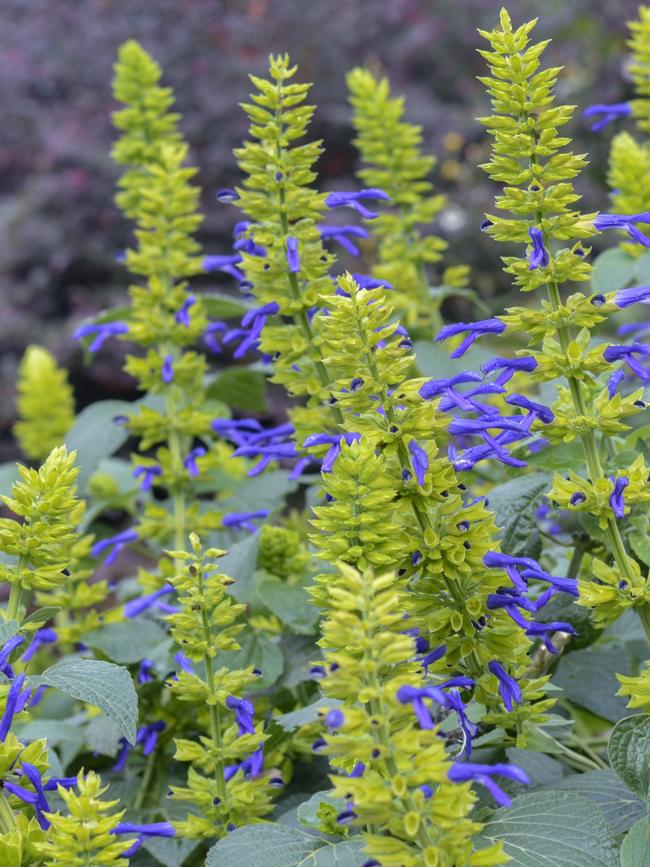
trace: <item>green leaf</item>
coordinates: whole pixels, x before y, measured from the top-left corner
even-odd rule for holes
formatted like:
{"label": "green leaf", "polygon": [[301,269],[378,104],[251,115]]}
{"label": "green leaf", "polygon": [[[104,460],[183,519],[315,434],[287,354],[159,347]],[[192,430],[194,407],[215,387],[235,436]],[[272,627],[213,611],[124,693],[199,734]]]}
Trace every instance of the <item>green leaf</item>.
{"label": "green leaf", "polygon": [[42,675],[29,678],[31,687],[44,684],[57,688],[73,698],[98,707],[117,724],[122,734],[131,744],[135,743],[138,709],[137,697],[131,676],[126,668],[104,661],[74,658],[64,660],[47,669]]}
{"label": "green leaf", "polygon": [[114,454],[128,438],[128,432],[124,426],[116,424],[113,420],[115,416],[125,415],[133,411],[134,404],[117,400],[107,400],[94,403],[81,411],[66,437],[66,445],[69,450],[75,449],[77,453],[77,464],[80,468],[78,479],[79,490],[84,491],[89,478],[96,469],[101,460]]}
{"label": "green leaf", "polygon": [[38,609],[31,614],[23,621],[23,625],[45,622],[55,616],[61,609],[59,606],[47,606]]}
{"label": "green leaf", "polygon": [[565,772],[562,764],[558,761],[545,754],[517,748],[510,748],[505,751],[509,761],[523,769],[531,780],[531,784],[536,786],[540,785],[555,784],[563,777]]}
{"label": "green leaf", "polygon": [[612,248],[603,252],[594,260],[591,285],[593,292],[604,293],[620,289],[628,285],[634,276],[637,260],[620,248]]}
{"label": "green leaf", "polygon": [[627,715],[626,700],[622,697],[616,695],[619,685],[616,674],[632,674],[632,664],[628,648],[624,644],[613,644],[604,646],[591,647],[573,652],[561,658],[557,671],[553,677],[553,683],[565,691],[567,698],[606,720],[616,722]]}
{"label": "green leaf", "polygon": [[637,281],[641,284],[647,285],[650,281],[650,253],[645,253],[637,258],[636,259],[636,263],[634,269],[634,275],[635,281]]}
{"label": "green leaf", "polygon": [[418,340],[414,347],[417,367],[421,375],[436,378],[447,378],[467,370],[479,371],[482,364],[491,358],[491,353],[477,346],[472,347],[459,359],[453,359],[449,357],[452,350],[451,344],[436,343],[431,340]]}
{"label": "green leaf", "polygon": [[315,828],[320,824],[320,820],[317,814],[322,804],[326,804],[337,807],[337,812],[342,812],[345,807],[345,800],[342,798],[333,798],[329,791],[319,791],[310,796],[308,800],[299,805],[297,812],[297,818],[301,824]]}
{"label": "green leaf", "polygon": [[292,689],[301,683],[312,680],[309,670],[312,662],[319,658],[320,650],[314,645],[314,640],[307,637],[286,632],[281,638],[280,645],[284,658],[284,669],[280,685],[284,688]]}
{"label": "green leaf", "polygon": [[117,724],[106,716],[102,714],[92,718],[88,723],[85,729],[85,736],[88,749],[101,755],[112,757],[117,756],[120,748],[120,742],[121,734]]}
{"label": "green leaf", "polygon": [[505,851],[519,867],[617,867],[618,861],[615,841],[611,831],[598,807],[588,800],[579,796],[555,790],[521,795],[513,799],[512,807],[497,810],[486,823],[481,836],[491,842],[503,841]]}
{"label": "green leaf", "polygon": [[608,752],[610,763],[621,779],[628,785],[630,789],[644,799],[647,799],[650,789],[650,715],[644,714],[639,714],[622,719],[614,728],[610,737],[608,747]]}
{"label": "green leaf", "polygon": [[584,452],[580,441],[575,441],[570,443],[561,443],[547,447],[541,451],[527,457],[528,463],[532,466],[549,473],[559,472],[566,473],[568,469],[580,472],[584,466]]}
{"label": "green leaf", "polygon": [[242,316],[247,312],[251,305],[241,300],[222,293],[214,292],[212,293],[206,293],[201,295],[201,300],[208,316],[215,319],[223,319],[238,318]]}
{"label": "green leaf", "polygon": [[325,841],[301,831],[279,824],[270,823],[261,825],[251,825],[237,828],[221,840],[209,850],[204,867],[233,867],[236,863],[248,867],[296,867],[305,863],[305,859]]}
{"label": "green leaf", "polygon": [[19,475],[16,463],[12,461],[0,464],[0,493],[7,494],[10,490],[12,485],[19,479]]}
{"label": "green leaf", "polygon": [[266,377],[263,372],[245,367],[234,367],[225,370],[216,376],[207,387],[206,396],[212,400],[219,400],[232,407],[248,412],[264,412],[266,408]]}
{"label": "green leaf", "polygon": [[220,572],[231,577],[235,582],[229,589],[229,594],[239,602],[249,602],[255,594],[255,590],[253,582],[253,576],[257,559],[259,544],[259,533],[254,533],[241,541],[233,544],[227,554],[218,560],[217,566]]}
{"label": "green leaf", "polygon": [[236,512],[253,511],[263,509],[273,510],[278,508],[287,495],[295,491],[299,483],[290,479],[290,473],[284,470],[277,469],[265,473],[261,476],[250,479],[243,483],[232,496],[222,503],[223,511]]}
{"label": "green leaf", "polygon": [[138,663],[143,659],[151,656],[161,643],[168,639],[167,633],[157,622],[141,618],[118,623],[109,624],[90,632],[84,636],[84,643],[103,654],[116,663],[127,664]]}
{"label": "green leaf", "polygon": [[650,509],[640,514],[631,516],[628,520],[631,530],[629,534],[629,540],[633,551],[645,565],[650,565]]}
{"label": "green leaf", "polygon": [[145,838],[143,844],[143,848],[165,867],[181,867],[188,857],[200,844],[200,840],[192,840],[172,838]]}
{"label": "green leaf", "polygon": [[314,722],[319,719],[320,713],[326,709],[338,707],[344,703],[340,700],[332,698],[320,698],[311,704],[297,710],[286,713],[274,719],[281,727],[287,731],[292,731],[304,725]]}
{"label": "green leaf", "polygon": [[311,602],[306,589],[299,585],[291,585],[276,579],[269,579],[261,582],[258,588],[258,593],[261,600],[281,621],[295,632],[302,634],[313,634],[319,619],[319,611]]}
{"label": "green leaf", "polygon": [[489,505],[495,516],[495,520],[500,532],[502,551],[511,556],[526,556],[535,557],[539,556],[539,537],[536,531],[535,512],[539,498],[550,488],[550,479],[546,473],[534,473],[517,478],[495,487],[489,492]]}
{"label": "green leaf", "polygon": [[262,688],[270,686],[275,683],[282,673],[284,664],[282,652],[278,644],[265,634],[261,633],[247,632],[240,642],[241,650],[224,652],[219,657],[220,663],[230,670],[245,668],[252,665],[263,673],[256,680],[256,686]]}
{"label": "green leaf", "polygon": [[360,867],[369,857],[363,853],[363,842],[359,839],[352,839],[334,843],[281,824],[269,823],[260,825],[249,825],[234,830],[209,850],[204,867],[232,867],[235,863],[247,867]]}
{"label": "green leaf", "polygon": [[39,719],[32,721],[21,727],[17,727],[16,731],[23,740],[30,742],[42,738],[46,738],[50,747],[66,742],[72,742],[80,745],[85,742],[85,736],[82,726],[57,719]]}
{"label": "green leaf", "polygon": [[637,822],[631,829],[623,840],[620,851],[620,863],[621,867],[650,867],[650,819],[646,817]]}
{"label": "green leaf", "polygon": [[5,644],[8,640],[16,635],[20,628],[20,624],[16,621],[12,620],[4,622],[0,621],[0,646]]}
{"label": "green leaf", "polygon": [[645,803],[626,786],[612,770],[608,769],[590,771],[569,776],[558,783],[555,788],[577,794],[597,804],[615,835],[626,832],[639,819],[645,816],[647,811]]}

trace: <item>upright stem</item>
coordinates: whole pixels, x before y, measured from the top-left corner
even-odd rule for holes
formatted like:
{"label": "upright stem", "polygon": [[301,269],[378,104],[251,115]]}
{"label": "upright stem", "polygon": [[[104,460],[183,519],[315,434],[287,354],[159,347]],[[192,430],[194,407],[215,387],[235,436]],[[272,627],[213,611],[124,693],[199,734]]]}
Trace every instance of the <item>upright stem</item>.
{"label": "upright stem", "polygon": [[[204,661],[208,694],[208,709],[211,738],[215,759],[214,777],[219,797],[224,800],[227,794],[225,781],[223,760],[221,753],[223,747],[220,716],[220,708],[217,702],[214,684],[214,674],[213,659],[206,650],[204,654]],[[210,647],[212,636],[210,626],[206,612],[202,608],[201,615],[203,635],[206,647]],[[202,594],[203,588],[203,572],[199,570],[199,589]]]}
{"label": "upright stem", "polygon": [[[10,594],[6,611],[6,616],[8,621],[17,620],[22,598],[23,590],[19,580],[11,585]],[[18,572],[20,567],[20,562],[18,565]]]}

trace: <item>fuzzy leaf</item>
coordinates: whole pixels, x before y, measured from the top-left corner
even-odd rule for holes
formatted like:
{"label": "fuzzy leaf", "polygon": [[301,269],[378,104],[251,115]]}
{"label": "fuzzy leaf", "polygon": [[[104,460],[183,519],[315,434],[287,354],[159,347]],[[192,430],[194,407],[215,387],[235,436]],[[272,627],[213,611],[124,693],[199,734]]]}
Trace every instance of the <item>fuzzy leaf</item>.
{"label": "fuzzy leaf", "polygon": [[337,699],[331,698],[320,698],[316,701],[298,710],[289,712],[277,717],[275,721],[286,731],[292,731],[301,726],[314,722],[319,719],[319,715],[323,710],[340,706],[343,702]]}
{"label": "fuzzy leaf", "polygon": [[206,394],[208,399],[221,401],[228,405],[246,412],[264,412],[266,408],[265,392],[266,382],[266,377],[261,371],[243,367],[232,367],[218,374],[207,387]]}
{"label": "fuzzy leaf", "polygon": [[637,261],[623,250],[619,248],[613,248],[605,251],[595,259],[592,275],[592,292],[604,293],[620,289],[626,286],[633,278]]}
{"label": "fuzzy leaf", "polygon": [[354,839],[331,843],[323,839],[280,824],[269,824],[248,826],[236,829],[210,849],[204,867],[230,867],[234,864],[244,864],[248,867],[360,867],[367,859],[362,850],[362,841]]}
{"label": "fuzzy leaf", "polygon": [[73,698],[101,708],[118,726],[123,736],[131,743],[135,743],[138,708],[137,697],[131,676],[127,669],[108,662],[88,659],[71,658],[63,660],[47,669],[42,675],[30,678],[30,686],[45,684],[56,688]]}
{"label": "fuzzy leaf", "polygon": [[630,789],[646,800],[650,791],[650,715],[642,714],[625,717],[613,729],[608,746],[608,753],[611,765],[622,780],[628,785]]}
{"label": "fuzzy leaf", "polygon": [[235,298],[222,293],[213,292],[201,294],[201,299],[206,312],[210,318],[220,319],[241,318],[247,311],[252,306],[241,299]]}
{"label": "fuzzy leaf", "polygon": [[490,491],[489,498],[490,509],[494,512],[496,522],[501,534],[501,550],[508,555],[538,557],[540,552],[539,536],[536,531],[535,511],[540,498],[550,485],[550,478],[544,473],[532,473],[497,486]]}
{"label": "fuzzy leaf", "polygon": [[299,585],[291,585],[278,580],[271,579],[262,581],[258,588],[258,593],[261,600],[283,623],[297,633],[304,634],[313,634],[319,618],[319,610],[310,602],[310,598],[305,588]]}
{"label": "fuzzy leaf", "polygon": [[613,722],[620,720],[628,714],[625,699],[615,694],[619,687],[616,677],[616,673],[632,674],[632,664],[628,648],[620,643],[599,647],[591,647],[571,653],[561,659],[557,672],[553,677],[553,683],[564,690],[568,698],[595,714]]}
{"label": "fuzzy leaf", "polygon": [[626,831],[639,819],[646,815],[646,804],[622,782],[610,768],[570,775],[556,785],[555,788],[577,794],[597,804],[612,830],[617,835]]}
{"label": "fuzzy leaf", "polygon": [[128,432],[123,425],[116,424],[113,420],[116,416],[125,415],[133,410],[133,404],[117,400],[107,400],[97,402],[83,409],[76,418],[74,424],[66,436],[66,445],[69,450],[77,450],[77,464],[80,468],[78,479],[79,490],[84,490],[87,482],[101,460],[114,454],[128,438]]}
{"label": "fuzzy leaf", "polygon": [[599,808],[585,798],[555,790],[522,795],[515,798],[510,809],[503,808],[496,811],[484,826],[482,837],[492,842],[503,841],[505,851],[519,867],[591,867],[617,867],[618,863],[615,840]]}
{"label": "fuzzy leaf", "polygon": [[11,620],[12,621],[0,622],[0,646],[4,645],[8,640],[16,635],[20,629],[20,625],[17,621]]}
{"label": "fuzzy leaf", "polygon": [[118,623],[109,624],[93,631],[84,636],[84,643],[96,650],[100,651],[114,662],[124,664],[136,663],[150,656],[168,636],[165,630],[155,622],[142,618]]}
{"label": "fuzzy leaf", "polygon": [[190,855],[199,845],[201,841],[171,838],[157,838],[153,837],[144,839],[143,848],[161,864],[165,867],[181,867]]}
{"label": "fuzzy leaf", "polygon": [[240,651],[227,651],[219,655],[220,663],[224,665],[230,670],[235,670],[252,666],[258,669],[263,673],[256,680],[256,686],[267,687],[275,683],[282,673],[283,669],[283,656],[279,645],[268,636],[262,633],[249,632],[244,635],[240,642],[241,647]]}
{"label": "fuzzy leaf", "polygon": [[620,851],[620,863],[621,867],[650,867],[650,821],[647,816],[637,822],[630,830],[624,839]]}

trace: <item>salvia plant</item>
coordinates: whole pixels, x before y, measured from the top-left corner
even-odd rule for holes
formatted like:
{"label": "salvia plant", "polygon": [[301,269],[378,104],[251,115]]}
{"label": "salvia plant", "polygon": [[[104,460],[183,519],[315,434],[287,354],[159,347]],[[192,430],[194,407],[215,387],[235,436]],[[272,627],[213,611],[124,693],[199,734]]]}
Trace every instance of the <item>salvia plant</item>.
{"label": "salvia plant", "polygon": [[608,173],[612,201],[603,213],[582,213],[574,182],[590,169],[586,155],[573,153],[568,132],[577,110],[555,96],[563,70],[544,65],[547,40],[533,41],[534,21],[514,25],[504,9],[493,31],[479,31],[490,155],[483,168],[495,184],[496,202],[475,226],[503,245],[502,266],[521,302],[472,321],[454,321],[452,297],[460,296],[464,311],[485,309],[466,267],[451,258],[437,218],[447,204],[434,190],[434,160],[385,76],[359,67],[347,76],[360,179],[353,189],[320,190],[317,169],[323,146],[310,136],[309,87],[284,53],[251,76],[252,96],[241,107],[250,129],[234,156],[240,174],[236,187],[214,191],[215,206],[232,210],[232,244],[225,250],[200,249],[200,189],[171,91],[155,61],[134,41],[122,46],[115,66],[117,205],[132,233],[126,250],[112,251],[128,275],[128,301],[79,324],[76,334],[89,364],[122,341],[137,400],[100,400],[77,412],[66,372],[44,347],[29,347],[19,371],[15,433],[25,464],[1,466],[0,571],[6,590],[0,631],[0,864],[21,865],[265,865],[336,864],[395,867],[483,865],[641,865],[647,857],[650,718],[650,475],[645,390],[650,374],[644,303],[650,303],[649,10],[641,6],[629,43],[633,99],[584,109],[596,133],[613,121],[631,125],[613,139]]}

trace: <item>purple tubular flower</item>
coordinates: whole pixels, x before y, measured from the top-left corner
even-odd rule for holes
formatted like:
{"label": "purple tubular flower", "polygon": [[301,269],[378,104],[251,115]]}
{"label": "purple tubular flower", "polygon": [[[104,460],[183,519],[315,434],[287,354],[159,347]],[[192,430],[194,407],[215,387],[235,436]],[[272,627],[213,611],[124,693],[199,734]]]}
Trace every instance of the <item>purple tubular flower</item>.
{"label": "purple tubular flower", "polygon": [[603,353],[603,358],[607,361],[611,363],[618,361],[625,361],[630,369],[637,377],[643,381],[650,381],[650,373],[640,363],[635,356],[645,357],[650,355],[650,344],[634,343],[628,346],[620,345],[611,345],[606,348]]}
{"label": "purple tubular flower", "polygon": [[25,637],[17,635],[7,640],[0,651],[0,671],[9,679],[13,679],[15,675],[11,666],[8,661],[12,652],[25,641]]}
{"label": "purple tubular flower", "polygon": [[22,690],[25,680],[25,675],[21,672],[13,681],[6,697],[5,709],[0,722],[0,742],[4,742],[10,729],[14,716],[24,708],[31,695],[31,689]]}
{"label": "purple tubular flower", "polygon": [[169,384],[174,380],[174,367],[173,369],[174,356],[168,353],[163,360],[161,371],[161,376],[164,383]]}
{"label": "purple tubular flower", "polygon": [[359,248],[350,240],[350,236],[362,238],[369,238],[369,233],[363,227],[351,225],[337,226],[328,226],[322,225],[320,228],[321,238],[325,241],[330,240],[338,242],[351,256],[358,256],[360,252]]}
{"label": "purple tubular flower", "polygon": [[[455,711],[459,724],[464,736],[464,751],[468,757],[472,752],[472,740],[478,732],[478,726],[470,721],[465,712],[465,707],[457,689],[452,689],[447,696],[448,707]],[[475,683],[468,678],[458,678],[453,680],[468,681],[472,687]],[[465,684],[461,683],[461,688],[468,688]],[[445,684],[440,685],[445,687]]]}
{"label": "purple tubular flower", "polygon": [[650,286],[636,286],[620,289],[614,296],[614,303],[620,308],[624,309],[636,303],[650,304]]}
{"label": "purple tubular flower", "polygon": [[550,261],[549,255],[544,243],[543,233],[538,227],[530,227],[528,231],[532,244],[532,249],[529,260],[530,261],[529,270],[534,270],[540,267],[547,267]]}
{"label": "purple tubular flower", "polygon": [[286,258],[290,273],[298,273],[300,270],[300,261],[298,251],[298,240],[294,237],[286,237]]}
{"label": "purple tubular flower", "polygon": [[440,342],[459,334],[466,333],[465,337],[458,347],[451,353],[450,358],[456,358],[461,357],[476,340],[477,338],[486,334],[501,334],[506,328],[506,324],[496,317],[490,319],[479,321],[472,323],[455,323],[444,326],[436,337],[436,341]]}
{"label": "purple tubular flower", "polygon": [[[41,828],[46,830],[50,827],[50,823],[43,814],[51,810],[44,793],[45,788],[51,790],[55,787],[51,785],[44,785],[41,775],[37,768],[29,763],[23,762],[21,765],[21,772],[29,781],[34,788],[35,792],[30,791],[17,784],[6,782],[3,786],[13,794],[18,797],[26,803],[31,804],[34,808],[37,820]],[[65,778],[58,782],[66,782]]]}
{"label": "purple tubular flower", "polygon": [[620,118],[629,116],[631,113],[631,105],[625,101],[620,103],[606,104],[595,104],[588,107],[583,111],[583,117],[588,118],[596,118],[589,129],[593,132],[598,132],[612,122]]}
{"label": "purple tubular flower", "polygon": [[503,371],[496,377],[496,383],[501,386],[508,382],[516,372],[531,372],[535,370],[538,365],[537,361],[532,357],[528,356],[511,359],[505,358],[495,358],[483,364],[481,369],[487,375],[496,371]]}
{"label": "purple tubular flower", "polygon": [[90,336],[95,335],[88,348],[89,352],[94,352],[98,351],[106,340],[111,337],[127,333],[129,329],[128,325],[123,322],[118,321],[101,324],[87,324],[80,327],[74,332],[73,337],[79,339]]}
{"label": "purple tubular flower", "polygon": [[127,602],[124,607],[124,615],[128,618],[133,618],[154,607],[158,607],[158,601],[161,597],[174,592],[174,588],[171,584],[167,584],[158,590],[150,594],[141,596]]}
{"label": "purple tubular flower", "polygon": [[242,528],[252,533],[256,532],[257,529],[251,519],[264,518],[270,514],[270,510],[266,509],[243,513],[231,513],[222,517],[222,525],[225,527]]}
{"label": "purple tubular flower", "polygon": [[105,565],[111,565],[117,558],[120,552],[124,547],[132,542],[137,541],[138,537],[137,530],[129,529],[115,535],[99,541],[94,544],[91,549],[91,556],[97,558],[107,549],[112,549],[104,562]]}
{"label": "purple tubular flower", "polygon": [[326,206],[330,208],[339,207],[349,207],[355,210],[365,219],[374,219],[379,215],[371,211],[361,203],[365,200],[390,200],[390,196],[382,190],[374,188],[370,188],[355,192],[334,192],[329,194],[325,201]]}
{"label": "purple tubular flower", "polygon": [[323,461],[321,469],[322,473],[327,473],[331,471],[335,461],[339,454],[341,449],[341,443],[344,442],[349,445],[353,442],[361,439],[361,434],[357,433],[346,433],[342,434],[331,435],[323,434],[315,434],[308,437],[303,444],[303,448],[310,448],[322,445],[331,445]]}
{"label": "purple tubular flower", "polygon": [[508,795],[492,780],[491,775],[497,775],[507,778],[524,785],[528,785],[530,781],[526,773],[519,766],[500,763],[493,765],[465,762],[454,762],[448,772],[447,776],[450,781],[461,783],[473,781],[485,786],[500,806],[509,807],[513,804]]}
{"label": "purple tubular flower", "polygon": [[197,447],[192,449],[184,459],[183,464],[191,476],[195,478],[199,476],[199,470],[196,461],[198,457],[204,456],[207,452],[204,447]]}
{"label": "purple tubular flower", "polygon": [[28,662],[44,644],[50,644],[55,643],[58,639],[57,632],[52,628],[44,627],[36,631],[32,640],[27,648],[21,657],[22,662]]}
{"label": "purple tubular flower", "polygon": [[634,224],[637,223],[650,223],[650,212],[643,212],[637,214],[629,215],[607,214],[599,214],[594,220],[593,224],[596,229],[600,231],[611,229],[620,229],[625,230],[630,237],[635,241],[646,247],[650,247],[650,238],[639,230]]}
{"label": "purple tubular flower", "polygon": [[239,737],[248,734],[254,735],[255,731],[253,718],[254,716],[254,707],[252,703],[245,699],[239,699],[233,696],[228,696],[225,703],[228,708],[234,712],[239,731]]}
{"label": "purple tubular flower", "polygon": [[137,465],[132,474],[135,479],[142,477],[140,485],[142,492],[147,492],[151,490],[154,483],[154,479],[162,475],[162,471],[161,467],[153,465]]}
{"label": "purple tubular flower", "polygon": [[625,374],[623,370],[618,370],[613,373],[609,378],[607,384],[607,388],[610,398],[612,398],[616,395],[618,391],[618,387],[625,377]]}
{"label": "purple tubular flower", "polygon": [[383,288],[391,290],[394,288],[392,284],[387,281],[363,274],[353,273],[352,276],[361,289],[368,290],[378,288]]}
{"label": "purple tubular flower", "polygon": [[204,332],[203,339],[206,346],[215,354],[221,354],[223,350],[218,338],[220,334],[223,334],[228,328],[227,324],[222,321],[216,321],[209,323]]}
{"label": "purple tubular flower", "polygon": [[202,263],[204,271],[209,272],[218,270],[225,272],[239,281],[244,280],[245,274],[235,266],[242,262],[242,256],[238,253],[231,255],[211,255],[205,256]]}
{"label": "purple tubular flower", "polygon": [[499,684],[498,688],[507,712],[511,712],[513,708],[513,702],[521,704],[523,700],[521,689],[516,680],[508,674],[498,661],[494,660],[488,664],[488,670],[497,677]]}
{"label": "purple tubular flower", "polygon": [[480,434],[486,431],[493,429],[507,430],[521,434],[522,437],[528,435],[528,430],[521,425],[521,417],[517,418],[503,417],[495,414],[481,419],[461,419],[457,418],[453,419],[448,428],[450,434],[454,436]]}
{"label": "purple tubular flower", "polygon": [[620,519],[624,517],[625,513],[625,504],[623,494],[624,489],[629,485],[629,480],[626,476],[614,477],[613,476],[608,478],[614,485],[613,491],[609,498],[609,502],[615,517]]}
{"label": "purple tubular flower", "polygon": [[539,403],[533,401],[523,395],[513,394],[506,398],[507,403],[533,412],[543,423],[548,424],[554,420],[554,413],[547,407]]}
{"label": "purple tubular flower", "polygon": [[128,757],[133,747],[125,738],[120,738],[120,749],[118,753],[117,758],[111,770],[115,772],[121,772],[125,768]]}
{"label": "purple tubular flower", "polygon": [[403,685],[398,690],[396,696],[398,700],[401,704],[405,704],[412,703],[414,713],[422,729],[430,729],[434,727],[433,719],[425,703],[425,699],[433,700],[443,707],[448,708],[449,706],[448,696],[439,688],[434,686],[430,686],[419,688],[407,685]]}
{"label": "purple tubular flower", "polygon": [[422,666],[425,673],[428,673],[428,668],[444,656],[447,651],[447,646],[443,644],[431,651],[422,658]]}
{"label": "purple tubular flower", "polygon": [[175,321],[176,323],[189,328],[190,324],[190,317],[189,310],[196,302],[196,298],[193,294],[188,296],[175,316]]}
{"label": "purple tubular flower", "polygon": [[159,734],[167,728],[165,722],[161,720],[157,720],[150,724],[143,726],[137,731],[136,738],[136,744],[143,744],[143,755],[148,756],[153,752],[156,746]]}
{"label": "purple tubular flower", "polygon": [[152,659],[144,658],[140,663],[137,675],[137,683],[142,684],[154,681],[151,673],[154,664]]}
{"label": "purple tubular flower", "polygon": [[234,353],[234,358],[241,358],[250,350],[258,347],[261,334],[269,316],[277,314],[280,308],[276,302],[270,302],[259,308],[249,310],[241,320],[241,328],[229,330],[223,337],[222,341],[226,346],[241,337],[242,341]]}
{"label": "purple tubular flower", "polygon": [[420,447],[415,440],[411,440],[408,444],[408,450],[411,456],[411,464],[419,485],[422,487],[425,485],[426,477],[426,473],[429,468],[429,459],[426,451]]}
{"label": "purple tubular flower", "polygon": [[424,384],[419,390],[419,394],[422,399],[430,400],[443,395],[452,390],[455,385],[471,382],[481,382],[481,376],[476,372],[470,371],[466,371],[452,377],[444,379],[433,379]]}
{"label": "purple tubular flower", "polygon": [[521,570],[528,569],[535,570],[541,572],[541,568],[538,562],[532,558],[524,557],[515,557],[498,552],[489,551],[484,555],[483,562],[486,567],[491,568],[503,569],[507,574],[516,589],[521,592],[527,592],[527,583],[521,574]]}
{"label": "purple tubular flower", "polygon": [[240,197],[235,189],[227,188],[221,188],[215,195],[216,199],[221,203],[231,203],[238,200]]}
{"label": "purple tubular flower", "polygon": [[532,638],[541,638],[549,652],[556,654],[559,652],[557,647],[552,642],[549,633],[560,631],[573,635],[577,634],[574,628],[569,622],[554,621],[550,623],[530,623],[526,630],[526,634]]}
{"label": "purple tubular flower", "polygon": [[258,432],[262,430],[261,423],[254,419],[244,419],[236,420],[232,419],[218,418],[211,421],[211,428],[217,435],[229,439],[238,445],[243,445],[247,442],[246,438],[250,432]]}
{"label": "purple tubular flower", "polygon": [[190,659],[181,652],[179,651],[174,655],[174,659],[178,665],[181,670],[187,672],[185,673],[194,674],[195,673]]}
{"label": "purple tubular flower", "polygon": [[345,721],[345,717],[342,711],[337,708],[335,708],[328,711],[324,718],[324,722],[327,727],[331,729],[336,729],[341,727]]}
{"label": "purple tubular flower", "polygon": [[563,592],[578,598],[579,594],[576,579],[564,577],[553,576],[538,567],[534,569],[527,568],[521,573],[523,578],[527,581],[532,578],[538,580],[548,583],[559,592]]}
{"label": "purple tubular flower", "polygon": [[155,836],[162,837],[174,837],[176,833],[175,828],[168,822],[158,822],[160,823],[141,824],[125,823],[121,823],[116,826],[112,833],[117,834],[129,834],[133,833],[140,834],[146,837],[151,837]]}

